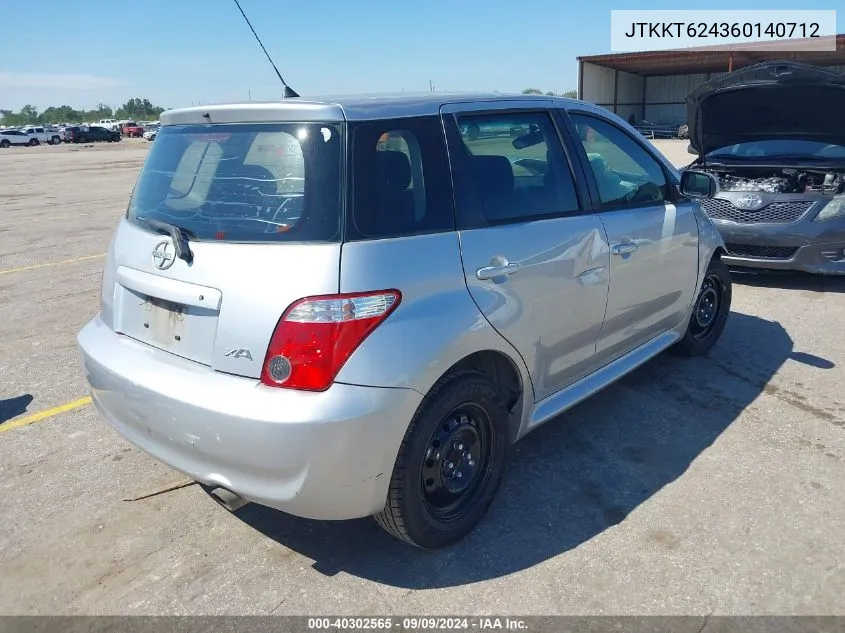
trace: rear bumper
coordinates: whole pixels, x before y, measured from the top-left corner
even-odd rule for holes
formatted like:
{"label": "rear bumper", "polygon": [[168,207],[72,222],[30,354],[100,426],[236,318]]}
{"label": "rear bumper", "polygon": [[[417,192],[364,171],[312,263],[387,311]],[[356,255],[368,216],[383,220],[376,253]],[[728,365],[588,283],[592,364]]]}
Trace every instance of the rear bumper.
{"label": "rear bumper", "polygon": [[422,396],[411,389],[389,389],[336,384],[323,393],[308,393],[265,387],[256,380],[223,374],[143,345],[113,332],[96,317],[77,335],[83,364],[95,405],[108,422],[127,439],[162,462],[207,485],[223,487],[251,501],[303,517],[317,519],[351,519],[370,515],[382,510],[399,444]]}
{"label": "rear bumper", "polygon": [[834,219],[829,221],[815,222],[808,220],[792,224],[780,225],[744,225],[714,220],[714,224],[723,237],[729,253],[721,258],[728,266],[800,271],[809,273],[841,275],[845,273],[845,219]]}

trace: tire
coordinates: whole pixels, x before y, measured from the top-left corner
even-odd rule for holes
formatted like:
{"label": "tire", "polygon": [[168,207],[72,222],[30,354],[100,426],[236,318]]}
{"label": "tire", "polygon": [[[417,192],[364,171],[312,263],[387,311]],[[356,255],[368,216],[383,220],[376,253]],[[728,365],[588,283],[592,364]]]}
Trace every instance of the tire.
{"label": "tire", "polygon": [[0,148],[5,148],[3,149],[10,147],[11,143],[8,139],[4,139],[0,140]]}
{"label": "tire", "polygon": [[29,140],[29,146],[34,147],[39,145],[39,140],[35,138]]}
{"label": "tire", "polygon": [[53,136],[51,139],[50,144],[54,145],[58,145],[62,142],[61,141],[60,137],[56,136]]}
{"label": "tire", "polygon": [[714,256],[708,267],[693,309],[693,313],[685,335],[673,349],[685,356],[699,356],[707,353],[720,338],[729,315],[732,297],[732,282],[729,270],[719,256]]}
{"label": "tire", "polygon": [[499,488],[504,474],[509,444],[507,430],[508,412],[500,391],[485,376],[473,371],[459,370],[448,374],[435,385],[420,405],[405,434],[397,456],[384,509],[374,517],[378,524],[394,537],[419,548],[432,549],[451,545],[470,533],[485,515]]}

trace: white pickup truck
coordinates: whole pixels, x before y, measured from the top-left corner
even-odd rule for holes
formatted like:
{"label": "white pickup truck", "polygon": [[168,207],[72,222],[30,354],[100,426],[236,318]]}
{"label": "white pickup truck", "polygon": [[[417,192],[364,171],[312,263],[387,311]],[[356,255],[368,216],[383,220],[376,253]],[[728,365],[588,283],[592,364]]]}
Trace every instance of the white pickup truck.
{"label": "white pickup truck", "polygon": [[118,120],[109,118],[110,119],[101,119],[96,126],[105,128],[112,131],[120,131],[121,125]]}
{"label": "white pickup truck", "polygon": [[[21,128],[21,131],[31,139],[30,144],[35,145],[42,143],[57,145],[61,143],[62,132],[54,128],[38,126],[29,127]],[[37,142],[32,143],[32,139]]]}

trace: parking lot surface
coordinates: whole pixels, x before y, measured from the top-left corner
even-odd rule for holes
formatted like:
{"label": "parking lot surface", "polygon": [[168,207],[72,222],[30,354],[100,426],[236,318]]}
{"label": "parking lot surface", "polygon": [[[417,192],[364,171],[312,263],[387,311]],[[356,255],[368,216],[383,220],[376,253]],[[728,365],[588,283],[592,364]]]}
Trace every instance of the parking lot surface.
{"label": "parking lot surface", "polygon": [[[723,337],[709,357],[689,360],[666,354],[524,439],[514,449],[505,486],[481,527],[460,545],[440,552],[417,551],[392,540],[369,520],[335,523],[307,521],[250,505],[231,515],[184,477],[135,449],[105,423],[89,403],[75,345],[76,332],[97,312],[103,257],[149,144],[142,140],[123,143],[0,150],[0,373],[0,614],[166,614],[845,614],[845,371],[845,280],[787,276],[735,276],[733,310]],[[654,142],[677,164],[689,163],[685,141]]]}

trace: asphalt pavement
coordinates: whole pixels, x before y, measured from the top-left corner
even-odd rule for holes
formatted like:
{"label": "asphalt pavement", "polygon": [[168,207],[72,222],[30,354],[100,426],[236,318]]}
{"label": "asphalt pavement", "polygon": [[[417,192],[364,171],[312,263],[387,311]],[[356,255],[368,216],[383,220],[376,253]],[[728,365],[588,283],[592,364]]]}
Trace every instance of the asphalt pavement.
{"label": "asphalt pavement", "polygon": [[[303,520],[251,505],[231,515],[184,477],[132,447],[106,424],[88,401],[75,343],[76,332],[97,312],[103,257],[149,144],[134,140],[112,145],[43,147],[0,150],[0,476],[0,614],[573,614],[845,614],[845,371],[845,280],[788,275],[735,277],[733,311],[722,339],[709,357],[690,360],[664,355],[524,439],[514,449],[505,486],[480,529],[452,549],[425,553],[394,541],[370,520],[330,523]],[[678,165],[689,162],[685,141],[655,142]]]}

